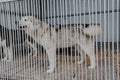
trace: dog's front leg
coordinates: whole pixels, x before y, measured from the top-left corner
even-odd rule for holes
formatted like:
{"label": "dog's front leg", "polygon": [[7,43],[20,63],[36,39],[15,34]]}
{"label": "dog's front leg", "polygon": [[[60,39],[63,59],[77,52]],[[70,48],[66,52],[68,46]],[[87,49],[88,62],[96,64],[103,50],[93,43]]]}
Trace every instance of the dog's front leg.
{"label": "dog's front leg", "polygon": [[12,46],[7,48],[8,56],[7,61],[9,62],[13,60],[13,55]]}
{"label": "dog's front leg", "polygon": [[90,42],[88,43],[90,44],[86,45],[90,47],[86,49],[89,49],[86,51],[88,51],[87,55],[89,56],[91,65],[87,68],[91,69],[95,69],[96,65],[95,59],[94,46],[94,40]]}
{"label": "dog's front leg", "polygon": [[6,61],[9,62],[13,60],[13,56],[12,47],[5,47],[4,46],[3,51],[5,55],[4,59],[2,59],[2,61]]}
{"label": "dog's front leg", "polygon": [[[76,49],[78,53],[79,53],[81,58],[80,59],[82,60],[76,62],[79,64],[82,64],[84,62],[85,56],[84,52],[81,50],[80,51],[80,47],[77,43],[77,48]],[[80,44],[80,43],[79,42],[79,44]]]}
{"label": "dog's front leg", "polygon": [[82,50],[87,54],[90,59],[90,66],[87,68],[91,69],[95,69],[96,65],[95,60],[94,47],[94,42],[90,41],[92,42],[88,41],[90,42],[85,43],[81,45]]}
{"label": "dog's front leg", "polygon": [[8,56],[7,52],[6,41],[7,40],[4,40],[0,42],[0,47],[3,47],[3,51],[4,59],[3,57],[2,61],[7,61],[7,56]]}
{"label": "dog's front leg", "polygon": [[54,45],[52,48],[48,49],[46,49],[48,55],[49,63],[49,70],[48,68],[47,73],[53,73],[56,65],[56,47]]}
{"label": "dog's front leg", "polygon": [[[33,44],[28,41],[25,42],[32,48],[34,52],[31,52],[29,55],[33,55],[34,57],[37,56],[37,47],[33,45]],[[32,53],[33,53],[34,54],[32,54]]]}
{"label": "dog's front leg", "polygon": [[3,61],[7,61],[8,56],[7,49],[4,45],[3,50],[3,52],[4,56],[2,60]]}
{"label": "dog's front leg", "polygon": [[6,40],[1,41],[0,39],[0,47],[5,47],[6,45]]}
{"label": "dog's front leg", "polygon": [[80,57],[81,60],[76,63],[81,64],[84,62],[85,56],[84,52],[83,52],[79,54],[82,56],[80,56],[81,58]]}

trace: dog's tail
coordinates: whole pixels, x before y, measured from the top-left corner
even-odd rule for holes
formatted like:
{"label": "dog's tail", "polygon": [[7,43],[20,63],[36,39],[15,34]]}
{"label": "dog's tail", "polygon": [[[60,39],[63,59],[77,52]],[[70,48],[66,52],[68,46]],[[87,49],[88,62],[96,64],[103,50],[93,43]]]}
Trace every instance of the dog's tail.
{"label": "dog's tail", "polygon": [[87,25],[87,27],[83,27],[82,30],[83,33],[90,36],[94,36],[98,35],[102,33],[102,27],[98,24],[95,24],[91,25]]}

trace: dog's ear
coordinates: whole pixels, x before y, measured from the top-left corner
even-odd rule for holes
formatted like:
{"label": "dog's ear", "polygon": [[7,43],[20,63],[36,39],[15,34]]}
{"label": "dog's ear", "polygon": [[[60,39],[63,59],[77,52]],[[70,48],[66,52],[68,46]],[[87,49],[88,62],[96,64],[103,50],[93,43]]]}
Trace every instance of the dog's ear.
{"label": "dog's ear", "polygon": [[37,19],[35,17],[29,16],[28,20],[29,18],[30,22],[34,23],[33,24],[33,25],[37,25]]}

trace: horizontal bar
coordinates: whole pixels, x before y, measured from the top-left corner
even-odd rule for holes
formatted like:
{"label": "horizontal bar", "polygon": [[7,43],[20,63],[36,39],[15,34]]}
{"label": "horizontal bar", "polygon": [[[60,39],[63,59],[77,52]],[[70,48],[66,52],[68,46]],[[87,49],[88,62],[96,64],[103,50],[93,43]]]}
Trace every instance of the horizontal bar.
{"label": "horizontal bar", "polygon": [[120,12],[120,8],[119,10],[114,10],[104,11],[92,12],[89,13],[89,12],[78,14],[65,15],[61,16],[57,16],[45,17],[46,19],[50,18],[48,19],[54,18],[58,18],[65,17],[63,18],[75,16],[85,15],[94,14],[98,13],[96,14],[106,13],[119,12]]}
{"label": "horizontal bar", "polygon": [[[107,11],[103,12],[105,11],[92,12],[88,13],[90,12],[78,14],[65,15],[61,16],[57,16],[45,17],[45,19],[58,18],[64,17],[63,18],[75,16],[86,15],[92,14],[96,14],[97,12],[97,14],[106,13],[119,12],[120,12],[120,8],[119,10],[111,10]],[[3,13],[10,14],[17,15],[21,16],[22,14],[23,16],[27,14],[22,13],[18,12],[20,13],[15,12],[11,11],[13,12],[9,11],[1,10],[0,12]],[[30,15],[31,15],[31,14],[30,13]],[[36,16],[37,18],[37,15]]]}
{"label": "horizontal bar", "polygon": [[[97,46],[98,50],[101,50],[101,43],[102,45],[102,50],[104,50],[104,46],[105,48],[106,49],[110,48],[111,51],[114,43],[114,49],[117,49],[117,46],[118,44],[120,49],[120,42],[97,42]],[[105,43],[106,44],[106,48],[104,45]],[[109,47],[108,45],[109,43]],[[96,45],[95,46],[96,48]]]}
{"label": "horizontal bar", "polygon": [[5,0],[3,1],[4,0],[0,1],[0,3],[4,3],[13,2],[20,1],[24,1],[22,0]]}

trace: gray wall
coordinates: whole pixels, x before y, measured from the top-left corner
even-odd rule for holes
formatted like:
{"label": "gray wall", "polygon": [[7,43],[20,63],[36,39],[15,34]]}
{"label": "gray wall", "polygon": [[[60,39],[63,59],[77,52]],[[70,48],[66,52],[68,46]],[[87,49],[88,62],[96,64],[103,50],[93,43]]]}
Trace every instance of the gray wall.
{"label": "gray wall", "polygon": [[[102,35],[98,36],[98,42],[101,41],[107,41],[111,42],[112,41],[116,42],[117,40],[117,34],[120,30],[116,28],[120,27],[120,20],[119,23],[118,27],[117,25],[117,16],[119,20],[120,18],[120,13],[114,12],[107,14],[109,13],[104,13],[104,11],[111,11],[112,9],[112,3],[114,3],[114,10],[117,10],[117,1],[119,1],[119,5],[120,5],[120,1],[118,0],[42,0],[40,4],[40,0],[22,0],[24,1],[19,1],[7,3],[0,3],[0,10],[3,10],[13,12],[12,14],[0,12],[0,24],[5,26],[9,28],[16,28],[15,21],[20,19],[21,16],[30,15],[34,16],[38,16],[38,18],[42,18],[42,20],[50,24],[79,24],[98,23],[103,27],[103,31]],[[85,13],[89,13],[89,11],[92,12],[101,12],[102,10],[102,13],[96,15],[94,14],[86,15],[82,15]],[[71,16],[67,16],[61,17],[59,16],[63,16],[64,15],[73,15]],[[73,14],[83,14],[81,15],[73,16],[75,15]],[[46,19],[46,17],[51,17],[53,18]],[[15,11],[18,14],[14,14]],[[108,1],[109,1],[109,8],[108,5]],[[101,5],[100,6],[100,1],[101,1]],[[120,38],[119,36],[119,40],[120,42]],[[91,1],[92,1],[94,2],[92,3]],[[98,3],[97,4],[97,5],[94,4]],[[91,2],[87,2],[88,1],[89,1]],[[120,6],[119,9],[120,11]],[[120,33],[119,34],[120,36]]]}
{"label": "gray wall", "polygon": [[[118,33],[120,30],[119,28],[119,30],[116,28],[120,27],[120,25],[117,26],[120,22],[117,17],[120,17],[120,12],[119,13],[115,12],[111,12],[112,10],[115,11],[113,10],[118,10],[118,8],[119,8],[119,11],[120,9],[120,7],[116,7],[118,6],[117,5],[118,1],[120,5],[120,1],[119,0],[54,0],[49,0],[49,1],[49,2],[50,3],[45,5],[48,11],[47,12],[49,13],[44,13],[44,17],[53,16],[53,18],[51,19],[46,19],[48,20],[45,19],[45,21],[51,24],[81,24],[98,23],[103,27],[103,31],[102,35],[98,36],[98,43],[99,41],[116,42],[117,40],[117,35],[120,34],[120,33]],[[97,14],[83,15],[74,16],[73,15],[78,14],[88,13],[90,12],[99,12],[97,13],[101,12],[102,13],[95,15]],[[54,17],[55,16],[61,16],[64,15],[72,15],[73,16],[70,16],[58,17],[59,18]],[[42,0],[43,1],[48,1],[48,0]],[[110,13],[109,13],[106,11],[110,11]],[[119,36],[119,40],[120,42],[120,38]],[[114,6],[114,8],[111,7]],[[107,13],[103,13],[105,12],[107,12]],[[97,6],[96,4],[97,2]],[[100,4],[101,2],[101,6]],[[89,1],[91,2],[88,2]]]}
{"label": "gray wall", "polygon": [[28,15],[33,16],[37,16],[39,19],[41,16],[40,1],[41,0],[18,0],[20,1],[10,2],[0,3],[0,24],[8,28],[11,28],[16,29],[15,21],[20,20],[20,18],[23,16],[27,16],[25,15],[30,16]]}

